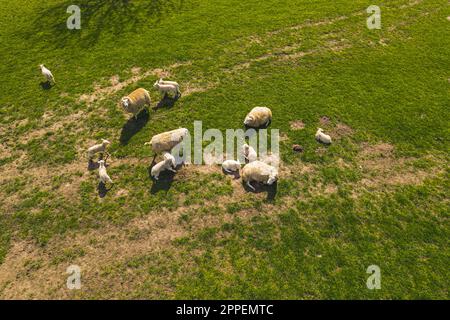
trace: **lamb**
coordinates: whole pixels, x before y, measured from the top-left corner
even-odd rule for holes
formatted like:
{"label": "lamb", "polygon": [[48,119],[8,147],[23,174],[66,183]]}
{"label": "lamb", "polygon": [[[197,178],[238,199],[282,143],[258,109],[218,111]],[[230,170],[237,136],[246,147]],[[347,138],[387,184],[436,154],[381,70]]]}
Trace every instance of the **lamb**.
{"label": "lamb", "polygon": [[158,83],[163,84],[175,85],[175,86],[179,87],[179,84],[177,82],[173,81],[163,80],[161,77],[158,82]]}
{"label": "lamb", "polygon": [[241,165],[239,161],[231,160],[227,160],[222,163],[222,167],[224,171],[228,173],[232,173],[240,170],[241,166]]}
{"label": "lamb", "polygon": [[124,110],[129,113],[133,113],[135,120],[140,111],[144,109],[147,105],[150,106],[151,104],[151,99],[148,91],[142,88],[139,88],[134,91],[121,99],[121,105]]}
{"label": "lamb", "polygon": [[263,126],[263,124],[266,128],[270,123],[272,119],[272,113],[270,109],[266,107],[254,107],[247,115],[244,121],[244,125],[248,127],[258,128]]}
{"label": "lamb", "polygon": [[50,70],[45,67],[44,64],[40,64],[39,66],[41,70],[42,74],[50,84],[52,81],[55,85],[56,83],[54,77]]}
{"label": "lamb", "polygon": [[164,160],[154,165],[151,170],[151,176],[156,180],[158,180],[161,172],[167,170],[174,172],[176,172],[176,171],[173,167],[172,169],[173,163],[172,159],[167,158],[167,159]]}
{"label": "lamb", "polygon": [[101,160],[97,163],[99,163],[99,175],[100,183],[103,183],[105,186],[107,182],[113,184],[113,182],[107,173],[106,169],[105,162],[104,160]]}
{"label": "lamb", "polygon": [[189,133],[188,129],[184,128],[180,128],[153,136],[150,142],[145,143],[145,145],[151,145],[152,151],[157,154],[157,153],[170,152],[175,146],[183,141],[183,140]]}
{"label": "lamb", "polygon": [[254,161],[244,166],[242,173],[242,179],[245,184],[255,192],[255,188],[250,184],[251,180],[269,185],[271,185],[278,180],[278,170],[274,167],[260,161]]}
{"label": "lamb", "polygon": [[332,140],[330,136],[328,135],[323,133],[323,129],[319,127],[315,135],[316,140],[325,144],[331,144],[332,142]]}
{"label": "lamb", "polygon": [[242,147],[243,152],[245,159],[246,159],[250,162],[256,161],[257,159],[257,153],[254,148],[248,145],[249,144],[244,144]]}
{"label": "lamb", "polygon": [[163,154],[163,158],[166,160],[170,160],[172,164],[172,167],[175,168],[176,168],[177,164],[176,158],[170,153],[168,152],[164,152]]}
{"label": "lamb", "polygon": [[106,153],[109,157],[109,153],[106,150],[107,146],[111,143],[108,140],[102,139],[102,143],[94,145],[87,150],[88,158],[90,161],[96,153]]}
{"label": "lamb", "polygon": [[160,81],[156,81],[154,85],[154,88],[158,90],[160,93],[160,94],[165,96],[166,95],[170,92],[171,92],[176,96],[174,97],[179,97],[181,94],[179,87],[179,85],[174,83],[161,83]]}

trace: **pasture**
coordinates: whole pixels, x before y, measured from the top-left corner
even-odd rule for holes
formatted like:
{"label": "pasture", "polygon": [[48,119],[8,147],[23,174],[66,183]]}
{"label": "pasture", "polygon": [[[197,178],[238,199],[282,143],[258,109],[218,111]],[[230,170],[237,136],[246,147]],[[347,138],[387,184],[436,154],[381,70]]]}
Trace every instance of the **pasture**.
{"label": "pasture", "polygon": [[[262,0],[164,0],[81,1],[81,30],[67,30],[67,8],[73,1],[3,0],[0,23],[0,298],[92,299],[449,299],[449,240],[450,5],[443,0],[394,0],[375,3],[361,0]],[[239,180],[223,174],[220,166],[190,165],[157,183],[148,174],[153,155],[146,143],[155,134],[182,127],[192,130],[195,121],[202,121],[203,128],[243,128],[244,117],[254,106],[270,106],[274,117],[268,129],[279,129],[281,161],[277,186],[250,193]],[[108,170],[115,186],[105,193],[98,191],[98,170],[89,170],[85,150],[102,139],[110,140]],[[121,97],[140,87],[149,90],[153,106],[135,120],[118,106]],[[152,84],[161,77],[178,81],[183,95],[174,104],[163,100]],[[81,290],[68,290],[66,268],[73,264],[81,267]],[[381,272],[381,290],[369,290],[366,285],[368,266],[379,265]],[[368,29],[366,8],[374,3],[381,8],[381,29]],[[52,71],[57,83],[51,87],[44,83],[38,65],[43,63]],[[313,137],[320,126],[334,138],[330,146],[321,145]],[[303,147],[302,153],[291,150],[294,143]]]}

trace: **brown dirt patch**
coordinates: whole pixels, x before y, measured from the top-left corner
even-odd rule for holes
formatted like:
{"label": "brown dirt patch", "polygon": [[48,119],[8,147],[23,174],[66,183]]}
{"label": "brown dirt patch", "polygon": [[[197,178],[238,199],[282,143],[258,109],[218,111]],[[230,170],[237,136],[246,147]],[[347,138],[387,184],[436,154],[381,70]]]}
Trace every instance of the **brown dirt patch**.
{"label": "brown dirt patch", "polygon": [[301,130],[305,128],[305,123],[304,125],[303,121],[299,120],[294,120],[296,121],[291,121],[290,124],[290,128],[295,131],[297,130]]}

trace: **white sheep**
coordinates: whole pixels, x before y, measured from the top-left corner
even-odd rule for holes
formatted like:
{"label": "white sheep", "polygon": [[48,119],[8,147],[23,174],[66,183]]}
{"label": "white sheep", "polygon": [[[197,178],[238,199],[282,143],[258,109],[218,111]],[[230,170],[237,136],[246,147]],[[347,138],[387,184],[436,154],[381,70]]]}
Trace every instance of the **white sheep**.
{"label": "white sheep", "polygon": [[255,107],[248,113],[244,121],[244,125],[248,127],[258,128],[264,125],[264,126],[268,126],[272,119],[272,113],[270,109],[266,107]]}
{"label": "white sheep", "polygon": [[254,148],[248,145],[249,144],[245,144],[242,146],[242,150],[245,158],[246,159],[250,162],[256,161],[257,159],[257,153]]}
{"label": "white sheep", "polygon": [[168,84],[161,83],[158,81],[156,81],[154,85],[154,88],[158,90],[160,93],[160,94],[164,96],[171,92],[172,93],[177,97],[181,95],[180,89],[178,84],[174,84],[166,83]]}
{"label": "white sheep", "polygon": [[176,168],[177,164],[176,158],[170,153],[168,152],[164,152],[163,155],[164,160],[170,160],[172,164],[172,167],[175,168]]}
{"label": "white sheep", "polygon": [[315,135],[316,140],[325,144],[331,144],[332,142],[332,140],[330,136],[324,133],[322,128],[318,128],[318,129]]}
{"label": "white sheep", "polygon": [[176,172],[176,170],[172,168],[173,164],[172,159],[166,159],[154,165],[151,170],[151,176],[156,180],[158,180],[161,172],[167,170],[174,172]]}
{"label": "white sheep", "polygon": [[224,171],[228,173],[232,173],[240,170],[241,166],[240,162],[235,160],[227,160],[222,163],[222,167]]}
{"label": "white sheep", "polygon": [[155,153],[169,152],[177,145],[183,141],[183,140],[189,133],[188,129],[184,128],[180,128],[153,136],[150,142],[146,142],[145,145],[151,145],[152,151]]}
{"label": "white sheep", "polygon": [[163,78],[160,78],[158,82],[158,83],[163,84],[175,85],[175,86],[179,87],[179,84],[177,82],[173,81],[163,80]]}
{"label": "white sheep", "polygon": [[135,120],[140,111],[144,109],[147,105],[150,106],[151,104],[151,99],[148,91],[142,88],[138,88],[128,95],[121,99],[121,105],[124,110],[129,113],[133,113]]}
{"label": "white sheep", "polygon": [[49,82],[54,82],[52,83],[56,84],[54,77],[51,71],[44,66],[44,64],[40,64],[39,66],[41,70],[42,74],[46,79]]}
{"label": "white sheep", "polygon": [[96,153],[106,153],[109,157],[109,153],[106,150],[107,146],[111,143],[109,141],[105,139],[101,139],[102,141],[102,143],[94,145],[87,150],[88,158],[90,161]]}
{"label": "white sheep", "polygon": [[244,166],[242,170],[242,174],[241,174],[243,182],[250,188],[255,191],[255,188],[249,183],[254,181],[266,184],[271,185],[278,180],[278,170],[274,167],[263,162],[259,161],[254,161]]}
{"label": "white sheep", "polygon": [[107,173],[106,169],[105,162],[104,160],[101,160],[97,163],[99,163],[99,176],[100,182],[106,185],[107,182],[113,184],[113,182]]}

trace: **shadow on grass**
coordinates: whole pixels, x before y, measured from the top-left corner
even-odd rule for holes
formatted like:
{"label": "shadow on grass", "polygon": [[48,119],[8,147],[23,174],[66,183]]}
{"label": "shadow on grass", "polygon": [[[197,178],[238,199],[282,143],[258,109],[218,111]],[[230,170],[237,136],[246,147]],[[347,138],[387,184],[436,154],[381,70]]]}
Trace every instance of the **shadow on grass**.
{"label": "shadow on grass", "polygon": [[48,81],[43,82],[45,81],[41,82],[40,81],[40,85],[43,90],[50,90],[52,87],[51,83]]}
{"label": "shadow on grass", "polygon": [[178,95],[174,97],[170,97],[167,95],[165,95],[158,103],[153,109],[155,110],[161,108],[165,108],[163,107],[169,108],[173,107],[176,102],[177,101],[178,101],[181,96],[182,95]]}
{"label": "shadow on grass", "polygon": [[[44,9],[40,10],[33,22],[32,26],[43,26],[41,32],[37,33],[35,29],[24,31],[22,36],[27,38],[34,37],[39,37],[41,41],[43,34],[52,41],[46,41],[46,46],[50,46],[58,48],[65,47],[70,44],[82,47],[89,47],[96,44],[104,34],[114,35],[116,37],[127,32],[135,32],[143,25],[155,25],[171,12],[175,12],[181,10],[184,6],[184,0],[85,0],[75,4],[73,0],[68,0],[50,5],[46,5]],[[67,27],[67,20],[72,14],[66,12],[67,8],[74,4],[79,5],[81,16],[81,30],[69,30]]]}
{"label": "shadow on grass", "polygon": [[174,177],[176,173],[168,170],[161,172],[158,178],[158,180],[153,179],[151,175],[151,170],[152,166],[150,166],[148,170],[148,173],[150,178],[153,182],[150,192],[151,194],[155,194],[161,191],[167,191],[171,188],[173,181]]}
{"label": "shadow on grass", "polygon": [[250,184],[256,189],[254,191],[250,188],[244,183],[243,182],[243,186],[246,192],[257,193],[267,193],[267,197],[266,200],[268,201],[272,201],[275,199],[277,192],[277,182],[269,186],[261,183],[256,183],[254,182]]}
{"label": "shadow on grass", "polygon": [[107,194],[113,187],[113,185],[110,186],[110,188],[107,188],[105,184],[103,182],[99,182],[97,189],[98,190],[98,194],[100,198],[104,198]]}
{"label": "shadow on grass", "polygon": [[121,134],[120,137],[120,145],[124,145],[128,144],[129,140],[145,126],[149,120],[150,116],[149,112],[147,108],[144,108],[137,116],[137,118],[133,117],[130,118],[125,124],[122,128]]}

